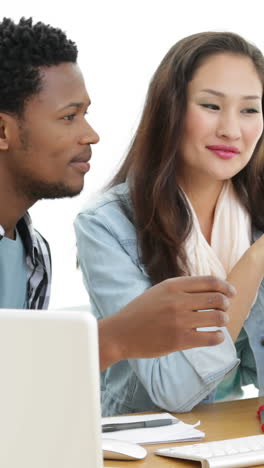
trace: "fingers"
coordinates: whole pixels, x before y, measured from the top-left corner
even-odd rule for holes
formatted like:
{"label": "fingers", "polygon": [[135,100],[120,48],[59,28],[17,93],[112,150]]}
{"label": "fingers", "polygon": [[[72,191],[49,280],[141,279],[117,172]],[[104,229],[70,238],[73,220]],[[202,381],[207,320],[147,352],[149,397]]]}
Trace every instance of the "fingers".
{"label": "fingers", "polygon": [[199,276],[195,277],[187,276],[186,277],[174,278],[166,280],[167,285],[172,292],[176,292],[180,289],[183,291],[191,293],[200,292],[218,292],[227,296],[228,297],[233,297],[236,292],[234,287],[226,281],[216,277],[212,276]]}
{"label": "fingers", "polygon": [[221,327],[226,326],[229,321],[229,315],[225,312],[221,310],[213,310],[209,311],[199,311],[187,314],[182,319],[182,326],[188,328],[193,328],[214,327]]}
{"label": "fingers", "polygon": [[224,341],[224,335],[222,331],[220,330],[215,331],[211,332],[202,331],[200,332],[194,330],[188,334],[188,337],[185,337],[184,344],[184,349],[199,347],[210,346],[214,346]]}
{"label": "fingers", "polygon": [[[194,322],[208,320],[211,318],[215,318],[220,317],[219,323],[221,322],[223,327],[223,320],[221,317],[226,317],[228,315],[223,312],[227,312],[230,305],[230,300],[224,295],[218,292],[192,293],[179,292],[172,295],[171,293],[166,299],[167,304],[166,311],[172,316],[177,317],[180,321],[184,320],[185,323],[190,325],[189,328],[194,327]],[[224,325],[227,323],[227,318],[225,322]],[[217,325],[214,323],[210,325]],[[163,303],[163,308],[165,309]]]}
{"label": "fingers", "polygon": [[223,294],[219,292],[207,292],[204,293],[189,294],[185,296],[186,304],[189,309],[199,311],[199,310],[214,309],[219,309],[225,311],[229,308],[230,302],[228,298]]}

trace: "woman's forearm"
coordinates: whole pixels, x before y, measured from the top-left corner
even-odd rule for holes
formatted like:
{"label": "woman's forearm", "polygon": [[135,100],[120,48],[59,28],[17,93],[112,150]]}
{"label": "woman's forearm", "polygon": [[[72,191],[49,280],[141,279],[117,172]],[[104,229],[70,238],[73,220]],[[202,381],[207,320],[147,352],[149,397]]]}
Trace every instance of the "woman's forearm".
{"label": "woman's forearm", "polygon": [[237,292],[236,296],[232,299],[229,311],[230,320],[227,327],[232,338],[235,341],[249,313],[256,296],[259,287],[264,275],[264,261],[263,263],[261,253],[258,249],[256,243],[248,249],[234,267],[227,277],[227,280],[236,288]]}

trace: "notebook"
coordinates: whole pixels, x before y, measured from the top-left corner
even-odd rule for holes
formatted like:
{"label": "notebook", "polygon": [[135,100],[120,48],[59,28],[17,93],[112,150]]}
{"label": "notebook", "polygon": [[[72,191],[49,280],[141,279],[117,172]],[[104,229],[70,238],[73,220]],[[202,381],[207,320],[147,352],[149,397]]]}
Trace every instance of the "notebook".
{"label": "notebook", "polygon": [[101,428],[97,326],[95,318],[89,312],[10,310],[1,309],[0,315],[0,468],[102,468]]}
{"label": "notebook", "polygon": [[200,420],[195,424],[187,424],[169,413],[158,413],[138,415],[106,417],[102,418],[102,424],[109,424],[113,425],[118,424],[151,421],[156,420],[157,422],[162,419],[171,420],[173,424],[169,425],[163,425],[155,427],[140,428],[124,430],[120,430],[111,432],[103,432],[102,439],[113,439],[123,441],[128,441],[140,444],[156,444],[176,442],[199,440],[205,437],[205,433],[195,428],[200,425]]}

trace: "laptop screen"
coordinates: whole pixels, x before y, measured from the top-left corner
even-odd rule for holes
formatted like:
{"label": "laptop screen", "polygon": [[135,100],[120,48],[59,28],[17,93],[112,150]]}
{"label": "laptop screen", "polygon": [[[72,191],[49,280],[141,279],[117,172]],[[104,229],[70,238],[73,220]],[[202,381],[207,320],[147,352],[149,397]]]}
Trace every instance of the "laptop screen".
{"label": "laptop screen", "polygon": [[95,318],[88,312],[19,310],[1,309],[0,314],[0,373],[1,377],[0,392],[0,466],[7,468],[99,468],[103,467],[101,444],[101,426],[97,324]]}

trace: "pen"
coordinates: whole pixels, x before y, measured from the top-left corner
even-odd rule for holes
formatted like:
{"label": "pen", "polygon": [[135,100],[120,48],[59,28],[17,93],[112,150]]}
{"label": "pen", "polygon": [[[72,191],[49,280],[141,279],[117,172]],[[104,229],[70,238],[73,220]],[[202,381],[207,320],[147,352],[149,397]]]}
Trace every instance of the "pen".
{"label": "pen", "polygon": [[264,432],[264,405],[263,405],[261,406],[260,406],[257,412],[257,414],[259,418],[260,419],[262,432]]}
{"label": "pen", "polygon": [[165,426],[177,423],[179,421],[176,419],[156,419],[154,420],[142,421],[126,423],[121,423],[103,424],[102,427],[102,432],[111,432],[124,430],[135,429],[143,428],[158,427]]}

